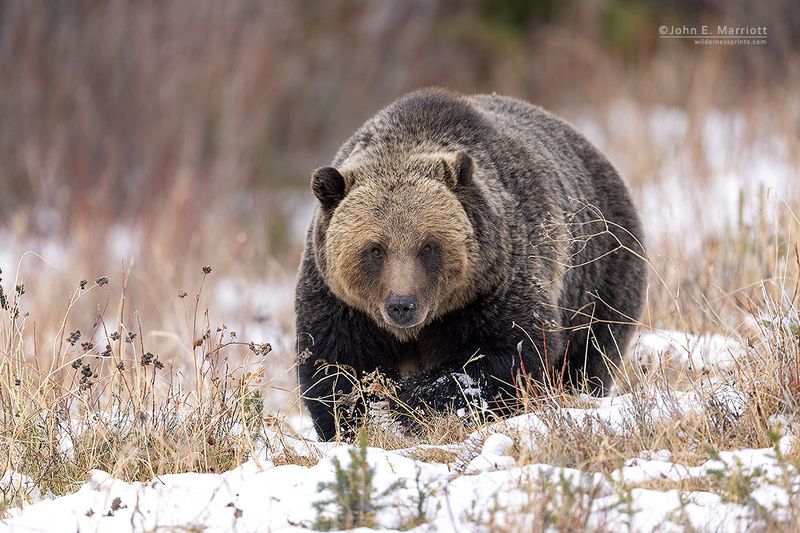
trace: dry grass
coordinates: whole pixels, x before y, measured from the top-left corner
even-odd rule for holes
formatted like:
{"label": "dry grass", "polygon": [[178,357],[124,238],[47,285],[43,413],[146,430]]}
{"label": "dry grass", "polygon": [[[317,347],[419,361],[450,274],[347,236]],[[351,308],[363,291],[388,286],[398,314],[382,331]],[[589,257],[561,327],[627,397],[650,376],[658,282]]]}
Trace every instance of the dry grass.
{"label": "dry grass", "polygon": [[279,466],[291,464],[306,467],[311,467],[317,464],[321,458],[321,457],[314,455],[307,455],[299,454],[292,448],[287,446],[282,448],[273,456],[272,461],[275,466]]}
{"label": "dry grass", "polygon": [[88,470],[101,469],[123,479],[145,481],[167,473],[188,471],[223,472],[240,464],[263,444],[263,390],[268,381],[263,366],[269,355],[270,345],[246,343],[225,326],[214,327],[201,307],[202,287],[211,269],[198,270],[199,289],[190,308],[191,324],[180,348],[193,363],[193,373],[151,352],[139,316],[126,314],[124,293],[117,303],[118,317],[109,308],[110,295],[104,277],[91,284],[77,284],[71,296],[70,309],[80,300],[100,297],[101,306],[92,326],[68,334],[69,310],[54,339],[43,346],[37,342],[33,317],[18,311],[24,307],[25,293],[22,289],[7,295],[0,317],[0,371],[3,385],[0,391],[0,446],[3,463],[0,470],[25,473],[42,493],[63,494],[72,492],[85,481]]}
{"label": "dry grass", "polygon": [[[576,406],[574,397],[553,395],[544,401],[530,402],[531,411],[541,418],[547,430],[522,436],[526,440],[520,463],[547,463],[606,473],[619,467],[624,460],[647,450],[669,449],[675,461],[690,465],[702,463],[721,450],[770,447],[776,419],[795,420],[800,411],[800,352],[797,305],[800,259],[797,247],[800,221],[788,204],[776,202],[773,225],[742,226],[719,238],[716,248],[704,250],[700,265],[687,262],[674,269],[656,266],[662,259],[657,256],[652,259],[655,280],[651,281],[650,295],[661,294],[660,299],[650,298],[646,316],[656,325],[683,331],[712,331],[740,340],[742,349],[729,369],[695,368],[690,364],[672,368],[665,363],[643,367],[628,359],[617,380],[620,390],[631,394],[634,403],[624,428],[597,417],[577,421],[562,408]],[[667,416],[652,416],[656,397]],[[691,410],[683,402],[686,393],[693,393]],[[670,305],[653,308],[665,295]],[[708,287],[724,295],[711,299]],[[738,266],[733,273],[729,268],[731,262]],[[699,330],[687,326],[703,323]],[[740,391],[731,398],[730,391]]]}
{"label": "dry grass", "polygon": [[532,476],[519,482],[525,499],[518,503],[510,510],[507,505],[500,501],[500,493],[490,505],[488,513],[472,516],[472,522],[483,530],[502,532],[529,531],[556,531],[561,532],[584,531],[609,531],[603,520],[596,517],[605,511],[599,508],[597,500],[601,495],[600,487],[589,478],[575,479],[563,473],[550,472]]}

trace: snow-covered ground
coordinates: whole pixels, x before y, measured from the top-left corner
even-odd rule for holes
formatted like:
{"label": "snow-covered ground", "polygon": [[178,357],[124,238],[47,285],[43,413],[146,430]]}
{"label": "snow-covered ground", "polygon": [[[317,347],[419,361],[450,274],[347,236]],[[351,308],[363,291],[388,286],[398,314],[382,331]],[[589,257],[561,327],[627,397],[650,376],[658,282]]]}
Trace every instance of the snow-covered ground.
{"label": "snow-covered ground", "polygon": [[[760,519],[755,510],[760,509],[780,520],[792,493],[800,489],[800,476],[785,458],[796,438],[785,431],[772,448],[723,451],[700,465],[681,464],[668,450],[648,450],[628,459],[620,468],[604,474],[542,464],[520,464],[519,458],[533,433],[547,432],[547,426],[535,413],[504,420],[469,436],[462,444],[440,446],[448,463],[430,462],[431,445],[397,451],[367,448],[367,461],[374,471],[373,488],[376,527],[395,530],[419,523],[413,530],[462,531],[487,527],[526,531],[535,524],[547,526],[547,517],[559,513],[585,513],[585,528],[680,531],[690,526],[704,530],[744,531]],[[0,528],[22,532],[57,531],[155,531],[159,530],[248,531],[302,530],[311,527],[317,519],[335,511],[331,506],[314,507],[329,494],[320,484],[335,481],[336,461],[345,470],[351,464],[353,447],[273,434],[262,451],[239,467],[222,474],[187,473],[161,476],[146,483],[127,483],[99,470],[92,471],[87,482],[75,494],[49,499],[32,490],[33,503],[21,509],[11,509]],[[681,359],[687,364],[727,366],[738,357],[738,346],[733,340],[714,336],[695,337],[669,332],[641,333],[632,351],[640,360]],[[579,425],[600,422],[623,434],[640,407],[630,394],[599,399],[582,399],[591,407],[562,409],[562,415]],[[752,489],[745,501],[738,503],[706,491],[684,491],[656,484],[706,478],[722,479],[732,475],[748,480]],[[687,413],[702,408],[696,391],[667,393],[653,389],[647,415],[652,418],[675,416],[677,410]],[[298,455],[320,459],[311,467],[275,461],[289,447]],[[721,382],[716,395],[735,403],[741,392]],[[7,472],[0,486],[32,484],[24,476]],[[298,433],[309,434],[308,419],[298,419]],[[786,427],[776,420],[775,428]]]}

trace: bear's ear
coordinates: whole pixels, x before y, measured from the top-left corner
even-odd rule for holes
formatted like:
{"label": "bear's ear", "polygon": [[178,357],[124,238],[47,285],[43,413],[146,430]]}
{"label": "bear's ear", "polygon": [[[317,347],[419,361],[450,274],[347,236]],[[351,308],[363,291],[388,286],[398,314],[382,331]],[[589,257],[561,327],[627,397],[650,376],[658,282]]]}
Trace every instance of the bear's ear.
{"label": "bear's ear", "polygon": [[311,182],[313,192],[324,208],[329,209],[334,209],[345,196],[345,185],[344,178],[336,168],[330,167],[321,167],[313,172]]}
{"label": "bear's ear", "polygon": [[472,158],[464,152],[457,152],[453,154],[449,154],[444,158],[445,168],[444,182],[451,190],[455,190],[460,187],[467,185],[472,178],[474,170],[474,164]]}

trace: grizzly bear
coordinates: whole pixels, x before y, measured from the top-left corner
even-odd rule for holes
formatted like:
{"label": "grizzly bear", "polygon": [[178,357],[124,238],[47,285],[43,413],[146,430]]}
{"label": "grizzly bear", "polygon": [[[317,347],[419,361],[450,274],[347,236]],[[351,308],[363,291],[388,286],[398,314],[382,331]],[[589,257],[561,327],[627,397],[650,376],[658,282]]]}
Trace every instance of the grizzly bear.
{"label": "grizzly bear", "polygon": [[377,370],[396,384],[393,411],[426,413],[448,409],[511,414],[522,390],[563,384],[599,395],[606,393],[642,310],[646,281],[642,228],[626,186],[608,160],[570,125],[538,107],[516,99],[494,95],[462,95],[439,89],[425,89],[402,96],[369,120],[340,148],[331,165],[314,171],[310,184],[319,203],[308,231],[296,292],[298,369],[301,392],[320,439],[331,440],[358,421],[353,419],[366,411],[352,408],[354,382]]}

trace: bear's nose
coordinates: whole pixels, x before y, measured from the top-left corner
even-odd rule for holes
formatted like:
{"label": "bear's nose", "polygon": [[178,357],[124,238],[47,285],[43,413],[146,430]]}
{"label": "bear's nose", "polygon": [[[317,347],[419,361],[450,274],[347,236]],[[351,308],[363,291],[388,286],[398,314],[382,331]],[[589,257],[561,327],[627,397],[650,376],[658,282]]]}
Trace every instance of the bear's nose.
{"label": "bear's nose", "polygon": [[402,327],[406,327],[411,325],[414,319],[418,305],[418,300],[416,296],[410,295],[392,295],[387,300],[385,306],[387,314],[396,325]]}

